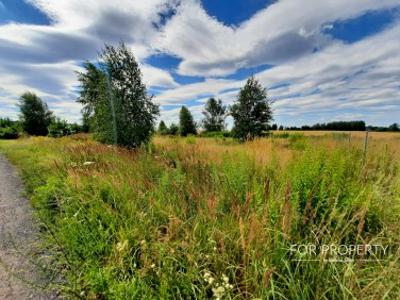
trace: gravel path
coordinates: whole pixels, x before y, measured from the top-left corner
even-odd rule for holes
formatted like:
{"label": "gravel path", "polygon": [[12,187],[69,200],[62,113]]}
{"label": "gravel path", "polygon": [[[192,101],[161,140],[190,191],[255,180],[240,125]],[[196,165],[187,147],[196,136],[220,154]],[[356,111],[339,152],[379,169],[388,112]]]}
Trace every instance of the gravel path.
{"label": "gravel path", "polygon": [[23,186],[16,171],[0,153],[0,300],[5,299],[56,299],[57,297],[51,293],[44,292],[42,288],[36,287],[45,285],[46,280],[37,270],[39,269],[36,263],[39,256],[37,255],[38,247],[38,229],[34,221],[32,214],[32,209],[27,199],[22,196],[23,190]]}

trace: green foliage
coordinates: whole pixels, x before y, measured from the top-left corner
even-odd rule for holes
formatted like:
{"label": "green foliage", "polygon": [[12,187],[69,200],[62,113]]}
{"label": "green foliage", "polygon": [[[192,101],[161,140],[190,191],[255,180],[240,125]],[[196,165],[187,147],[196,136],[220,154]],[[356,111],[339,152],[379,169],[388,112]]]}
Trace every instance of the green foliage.
{"label": "green foliage", "polygon": [[14,121],[8,118],[0,118],[0,139],[16,139],[18,138],[21,131],[22,131],[20,122]]}
{"label": "green foliage", "polygon": [[251,139],[258,136],[262,136],[268,129],[269,122],[273,119],[272,116],[271,102],[267,97],[267,91],[254,77],[250,77],[247,81],[245,85],[240,91],[237,99],[231,108],[231,114],[234,119],[234,125],[233,132],[236,137],[242,140]]}
{"label": "green foliage", "polygon": [[78,78],[81,84],[81,94],[78,101],[84,105],[84,117],[93,129],[96,138],[103,143],[116,144],[127,147],[132,148],[148,143],[154,128],[156,117],[159,112],[158,107],[152,102],[152,97],[148,95],[146,87],[142,81],[142,74],[132,52],[122,43],[117,47],[106,45],[101,54],[100,59],[99,66],[91,63],[85,63],[86,72],[78,74]]}
{"label": "green foliage", "polygon": [[15,127],[11,126],[12,127],[0,127],[0,139],[16,139],[19,137],[19,133],[17,129]]}
{"label": "green foliage", "polygon": [[227,138],[232,136],[231,132],[229,131],[218,131],[220,132],[215,131],[213,132],[203,132],[199,135],[202,137],[219,138]]}
{"label": "green foliage", "polygon": [[48,128],[48,135],[51,137],[61,137],[66,136],[72,134],[72,130],[70,125],[67,122],[67,121],[57,118],[52,121]]}
{"label": "green foliage", "polygon": [[48,134],[48,127],[53,119],[52,112],[48,110],[47,104],[44,102],[37,96],[33,93],[28,92],[23,94],[20,98],[19,104],[21,115],[20,114],[22,126],[24,131],[31,135],[44,136]]}
{"label": "green foliage", "polygon": [[203,112],[204,117],[203,121],[203,125],[206,132],[220,132],[225,128],[226,106],[223,105],[221,99],[217,100],[214,98],[210,98],[207,102],[205,108]]}
{"label": "green foliage", "polygon": [[8,118],[0,118],[0,128],[11,127],[15,125],[16,123],[16,122]]}
{"label": "green foliage", "polygon": [[189,110],[186,106],[182,106],[179,117],[180,119],[180,135],[182,136],[186,136],[190,134],[192,134],[196,135],[197,133],[196,125],[193,119],[193,117]]}
{"label": "green foliage", "polygon": [[165,123],[165,122],[161,120],[159,124],[158,131],[159,134],[162,135],[167,135],[168,133],[168,128]]}
{"label": "green foliage", "polygon": [[168,130],[168,134],[171,135],[178,135],[179,133],[179,126],[174,123],[172,123],[169,128]]}

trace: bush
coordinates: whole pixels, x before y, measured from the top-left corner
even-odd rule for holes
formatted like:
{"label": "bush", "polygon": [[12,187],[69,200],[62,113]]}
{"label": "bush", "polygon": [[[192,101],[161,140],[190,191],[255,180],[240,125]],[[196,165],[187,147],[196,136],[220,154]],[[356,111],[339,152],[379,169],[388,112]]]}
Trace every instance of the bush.
{"label": "bush", "polygon": [[64,120],[57,119],[51,123],[48,129],[48,135],[51,137],[60,137],[64,136],[69,135],[71,134],[71,130],[69,124]]}
{"label": "bush", "polygon": [[18,138],[19,134],[16,128],[12,127],[3,127],[5,128],[0,128],[0,139],[16,139]]}
{"label": "bush", "polygon": [[202,132],[200,136],[202,137],[213,138],[223,138],[230,137],[232,136],[230,131],[220,131],[218,132]]}

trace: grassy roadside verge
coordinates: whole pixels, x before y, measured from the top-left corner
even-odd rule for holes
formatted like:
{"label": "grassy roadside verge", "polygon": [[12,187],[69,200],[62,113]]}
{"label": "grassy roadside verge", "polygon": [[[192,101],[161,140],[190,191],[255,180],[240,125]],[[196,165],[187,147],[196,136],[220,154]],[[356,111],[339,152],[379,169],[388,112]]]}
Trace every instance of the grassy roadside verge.
{"label": "grassy roadside verge", "polygon": [[[295,299],[377,299],[385,296],[391,299],[400,298],[399,257],[398,251],[400,227],[397,220],[400,210],[400,190],[398,164],[399,141],[395,140],[390,144],[373,144],[364,165],[361,140],[356,146],[349,145],[346,138],[325,137],[316,139],[299,136],[286,141],[260,140],[243,145],[231,141],[194,139],[156,139],[149,149],[132,152],[97,144],[83,136],[58,139],[38,138],[0,142],[0,150],[21,170],[34,206],[42,222],[48,248],[57,258],[54,268],[61,270],[66,281],[63,291],[72,298],[105,299],[252,299],[256,298]],[[291,252],[292,245],[307,244],[372,244],[387,244],[392,251],[381,261],[327,262],[321,253],[315,257]],[[312,262],[305,262],[301,259],[316,259]]]}

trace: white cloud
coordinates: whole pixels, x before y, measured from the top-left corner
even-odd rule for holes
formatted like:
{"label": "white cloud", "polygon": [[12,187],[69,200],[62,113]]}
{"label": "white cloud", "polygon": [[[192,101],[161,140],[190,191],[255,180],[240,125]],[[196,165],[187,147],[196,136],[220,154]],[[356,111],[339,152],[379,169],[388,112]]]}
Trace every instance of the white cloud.
{"label": "white cloud", "polygon": [[179,65],[179,72],[186,75],[196,75],[217,76],[229,74],[242,67],[264,64],[279,64],[306,54],[312,53],[315,48],[323,48],[333,41],[327,36],[320,33],[327,23],[357,17],[368,11],[386,9],[400,5],[398,0],[385,0],[381,1],[369,0],[327,0],[323,1],[309,0],[300,1],[296,0],[278,1],[257,13],[254,17],[235,28],[226,26],[207,15],[199,1],[193,0],[187,0],[178,9],[178,14],[165,26],[160,43],[164,50],[182,58],[183,62]]}
{"label": "white cloud", "polygon": [[[94,59],[104,42],[116,43],[123,39],[132,47],[141,65],[146,85],[165,89],[155,100],[162,105],[179,105],[189,102],[196,117],[200,118],[203,102],[210,96],[218,96],[227,104],[232,103],[240,87],[244,84],[244,80],[224,79],[225,75],[232,73],[241,68],[269,64],[276,66],[255,75],[268,87],[281,86],[268,92],[276,100],[275,109],[278,118],[290,122],[304,113],[304,120],[317,119],[317,115],[335,117],[358,106],[362,115],[374,121],[371,111],[391,110],[385,120],[394,120],[399,112],[399,81],[400,58],[399,47],[400,26],[398,22],[383,32],[353,44],[345,44],[323,33],[327,29],[332,28],[334,22],[355,18],[371,11],[400,7],[399,0],[303,0],[284,0],[275,2],[238,26],[227,26],[207,14],[199,0],[112,0],[28,0],[50,17],[51,25],[33,25],[12,23],[0,26],[0,86],[7,94],[0,94],[1,111],[16,115],[10,104],[17,96],[29,89],[44,97],[55,112],[71,120],[78,120],[80,108],[75,102],[76,71],[83,60]],[[162,53],[174,55],[182,60],[176,70],[163,70],[145,63],[147,56]],[[197,75],[205,77],[204,82],[182,85],[176,82],[171,74],[175,71],[182,75]],[[163,111],[163,116],[169,120],[176,120],[177,110]],[[159,13],[167,14],[176,8],[176,14],[171,14],[165,25]]]}
{"label": "white cloud", "polygon": [[143,64],[142,66],[141,64],[141,70],[146,83],[148,86],[163,87],[167,87],[171,88],[179,86],[175,81],[169,72],[166,71],[159,68],[154,67],[150,65]]}

